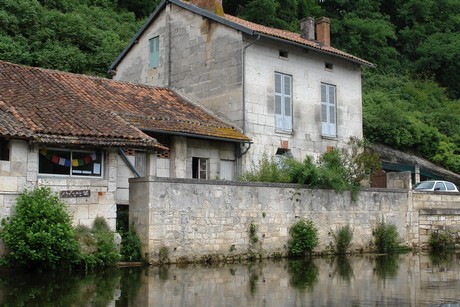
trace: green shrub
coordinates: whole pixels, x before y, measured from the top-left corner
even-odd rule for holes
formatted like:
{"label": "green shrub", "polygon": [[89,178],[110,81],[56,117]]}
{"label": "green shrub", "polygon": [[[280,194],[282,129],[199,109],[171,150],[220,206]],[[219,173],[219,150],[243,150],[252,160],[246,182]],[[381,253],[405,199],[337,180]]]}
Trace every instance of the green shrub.
{"label": "green shrub", "polygon": [[309,220],[299,219],[289,230],[290,238],[288,242],[288,252],[291,257],[304,257],[307,253],[311,253],[318,244],[319,240],[318,230],[314,224],[313,221]]}
{"label": "green shrub", "polygon": [[429,240],[429,245],[432,251],[441,252],[443,252],[449,249],[453,249],[455,246],[455,240],[452,235],[452,234],[446,231],[438,231],[434,232],[431,232]]}
{"label": "green shrub", "polygon": [[52,269],[70,267],[78,261],[79,257],[78,244],[74,236],[74,231],[71,224],[71,219],[67,212],[65,203],[54,193],[47,187],[39,187],[31,191],[25,191],[18,197],[15,209],[16,213],[11,217],[2,220],[2,229],[0,233],[0,237],[3,241],[7,249],[7,254],[4,260],[5,264],[36,269]]}
{"label": "green shrub", "polygon": [[122,238],[120,254],[123,261],[128,261],[133,262],[142,260],[141,251],[141,243],[140,239],[135,230],[133,224],[128,231],[121,233]]}
{"label": "green shrub", "polygon": [[376,228],[373,231],[373,235],[375,238],[375,244],[378,252],[385,253],[391,252],[396,250],[400,248],[400,240],[399,235],[397,231],[396,225],[392,224],[386,223],[382,220],[378,221]]}
{"label": "green shrub", "polygon": [[112,266],[116,264],[116,262],[120,260],[120,254],[114,241],[114,236],[108,225],[103,217],[97,217],[94,221],[91,229],[82,225],[76,227],[75,232],[77,240],[80,246],[81,256],[81,264],[87,268],[108,266]]}
{"label": "green shrub", "polygon": [[253,164],[250,171],[246,172],[241,176],[240,180],[244,181],[257,182],[289,182],[289,178],[285,173],[282,166],[282,163],[277,163],[273,157],[269,158],[265,152],[261,158],[258,162],[258,165]]}
{"label": "green shrub", "polygon": [[337,233],[333,233],[333,236],[335,243],[336,250],[338,254],[344,254],[348,251],[347,250],[350,245],[353,238],[353,231],[350,226],[351,225],[347,225],[339,228],[336,232]]}

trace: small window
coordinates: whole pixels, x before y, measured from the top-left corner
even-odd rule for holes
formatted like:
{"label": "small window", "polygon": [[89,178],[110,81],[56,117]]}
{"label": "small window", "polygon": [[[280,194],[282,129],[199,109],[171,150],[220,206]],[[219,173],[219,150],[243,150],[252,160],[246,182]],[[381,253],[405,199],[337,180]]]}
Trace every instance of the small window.
{"label": "small window", "polygon": [[0,140],[0,160],[7,161],[9,161],[9,143],[7,140],[1,139]]}
{"label": "small window", "polygon": [[288,57],[288,53],[287,51],[279,50],[279,57],[285,59],[289,58]]}
{"label": "small window", "polygon": [[152,38],[149,41],[149,67],[151,68],[155,68],[159,66],[159,36]]}
{"label": "small window", "polygon": [[207,169],[208,159],[193,157],[192,160],[192,178],[197,179],[208,179]]}
{"label": "small window", "polygon": [[39,155],[39,174],[51,175],[74,176],[97,177],[102,177],[103,161],[101,151],[88,151],[66,150],[60,150],[41,148]]}
{"label": "small window", "polygon": [[328,70],[333,70],[333,64],[331,63],[325,63],[325,69]]}

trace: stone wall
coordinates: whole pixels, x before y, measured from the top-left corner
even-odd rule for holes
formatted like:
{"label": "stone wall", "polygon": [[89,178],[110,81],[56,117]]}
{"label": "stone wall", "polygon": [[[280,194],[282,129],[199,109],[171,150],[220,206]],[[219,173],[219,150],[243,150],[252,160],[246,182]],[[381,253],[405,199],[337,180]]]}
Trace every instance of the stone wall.
{"label": "stone wall", "polygon": [[[17,196],[26,189],[32,189],[37,186],[48,186],[55,192],[80,190],[81,191],[89,191],[89,195],[82,197],[73,196],[62,198],[68,205],[69,212],[72,216],[74,225],[82,224],[90,227],[97,216],[103,216],[114,231],[116,225],[117,183],[118,172],[123,173],[124,168],[120,164],[119,158],[116,150],[105,152],[104,163],[105,166],[103,178],[93,178],[83,177],[73,178],[66,176],[47,176],[38,174],[38,161],[39,149],[38,145],[29,146],[27,142],[19,140],[11,140],[9,145],[10,147],[10,157],[9,161],[0,161],[0,219],[9,216],[14,212],[14,208]],[[127,183],[128,174],[125,179]],[[130,198],[125,194],[126,199]]]}
{"label": "stone wall", "polygon": [[[355,232],[351,251],[371,250],[373,241],[372,230],[382,217],[386,222],[395,224],[404,244],[410,247],[424,247],[428,239],[425,231],[426,221],[433,218],[427,210],[436,205],[435,201],[442,200],[445,208],[454,208],[460,206],[460,195],[416,193],[408,190],[368,189],[361,191],[357,200],[352,202],[349,192],[339,193],[329,190],[315,190],[300,188],[294,185],[273,184],[269,185],[208,181],[150,178],[130,179],[130,221],[134,223],[141,238],[143,253],[151,263],[159,262],[160,250],[167,253],[170,261],[201,261],[215,257],[222,260],[256,255],[263,257],[286,254],[286,245],[289,238],[289,228],[300,218],[312,219],[319,230],[320,243],[316,251],[327,251],[334,243],[332,234],[340,227],[349,224]],[[437,219],[438,223],[456,223],[457,217],[450,214]],[[252,224],[255,230],[256,243],[249,231]]]}

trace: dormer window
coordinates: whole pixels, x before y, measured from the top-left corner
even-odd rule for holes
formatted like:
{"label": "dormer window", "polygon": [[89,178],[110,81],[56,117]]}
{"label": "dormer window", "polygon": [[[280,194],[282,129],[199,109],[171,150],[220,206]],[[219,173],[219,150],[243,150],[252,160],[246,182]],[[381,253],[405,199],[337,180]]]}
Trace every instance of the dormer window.
{"label": "dormer window", "polygon": [[279,50],[279,57],[283,59],[288,59],[288,53],[287,51]]}

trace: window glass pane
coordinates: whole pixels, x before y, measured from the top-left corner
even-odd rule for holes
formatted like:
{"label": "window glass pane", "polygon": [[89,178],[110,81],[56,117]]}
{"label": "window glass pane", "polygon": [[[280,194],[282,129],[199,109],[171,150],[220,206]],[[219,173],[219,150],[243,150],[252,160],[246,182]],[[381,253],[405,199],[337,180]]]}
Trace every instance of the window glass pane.
{"label": "window glass pane", "polygon": [[72,174],[80,176],[100,176],[101,174],[102,157],[100,152],[80,152],[72,151]]}
{"label": "window glass pane", "polygon": [[42,174],[66,175],[70,175],[71,161],[71,153],[68,151],[63,151],[49,150],[44,148],[40,150],[39,159],[39,173]]}
{"label": "window glass pane", "polygon": [[454,184],[447,182],[446,181],[447,190],[455,190],[455,188]]}
{"label": "window glass pane", "polygon": [[437,182],[435,186],[435,190],[439,190],[441,191],[446,190],[446,189],[443,183],[439,182]]}

